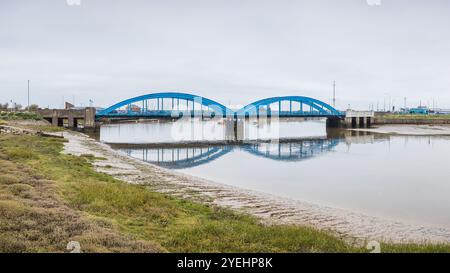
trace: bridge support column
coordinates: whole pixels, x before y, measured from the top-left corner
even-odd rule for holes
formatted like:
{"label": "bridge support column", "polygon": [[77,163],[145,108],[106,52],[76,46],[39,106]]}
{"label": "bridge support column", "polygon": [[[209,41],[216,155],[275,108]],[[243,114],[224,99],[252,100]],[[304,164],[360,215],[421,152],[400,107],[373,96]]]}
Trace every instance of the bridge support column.
{"label": "bridge support column", "polygon": [[242,142],[244,139],[244,133],[245,135],[244,128],[245,124],[244,119],[236,119],[235,122],[235,141],[240,142]]}
{"label": "bridge support column", "polygon": [[54,109],[52,113],[52,125],[57,127],[58,125],[58,114],[56,109]]}
{"label": "bridge support column", "polygon": [[68,126],[69,128],[73,128],[75,127],[74,116],[73,112],[71,111],[69,111],[68,116]]}
{"label": "bridge support column", "polygon": [[233,121],[233,126],[234,136],[234,140],[237,140],[238,136],[238,118],[235,118]]}
{"label": "bridge support column", "polygon": [[96,113],[96,109],[93,107],[88,107],[85,109],[84,124],[84,128],[91,129],[95,129],[96,125],[95,118]]}
{"label": "bridge support column", "polygon": [[359,120],[359,128],[363,128],[366,127],[366,118],[364,117],[360,117]]}
{"label": "bridge support column", "polygon": [[352,119],[354,119],[354,126],[355,128],[359,128],[360,126],[360,118],[356,117]]}
{"label": "bridge support column", "polygon": [[347,128],[351,128],[352,126],[352,118],[350,117],[346,117],[344,121],[345,125]]}
{"label": "bridge support column", "polygon": [[326,127],[329,128],[335,128],[342,127],[344,121],[342,119],[338,118],[329,117],[331,118],[327,118],[326,123]]}

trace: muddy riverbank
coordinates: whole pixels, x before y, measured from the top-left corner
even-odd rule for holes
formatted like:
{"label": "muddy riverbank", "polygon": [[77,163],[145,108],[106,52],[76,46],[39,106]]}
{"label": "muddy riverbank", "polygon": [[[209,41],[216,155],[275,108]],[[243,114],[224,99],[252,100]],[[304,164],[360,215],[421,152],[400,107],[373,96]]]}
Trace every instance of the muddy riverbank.
{"label": "muddy riverbank", "polygon": [[412,124],[406,125],[392,124],[394,125],[379,125],[372,128],[367,128],[353,129],[351,130],[358,131],[363,131],[375,133],[397,135],[401,135],[424,136],[450,136],[450,125],[417,125]]}

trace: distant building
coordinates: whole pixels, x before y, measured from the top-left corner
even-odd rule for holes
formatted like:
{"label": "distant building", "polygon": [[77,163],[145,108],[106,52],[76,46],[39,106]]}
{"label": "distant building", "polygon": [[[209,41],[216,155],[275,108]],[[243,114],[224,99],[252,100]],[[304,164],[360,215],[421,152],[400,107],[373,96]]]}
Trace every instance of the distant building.
{"label": "distant building", "polygon": [[420,106],[416,108],[413,108],[409,109],[409,113],[412,114],[417,114],[428,115],[430,111],[429,110],[426,106]]}
{"label": "distant building", "polygon": [[[138,106],[134,104],[132,104],[131,107],[131,112],[141,112],[141,107]],[[127,106],[126,110],[128,111],[130,110],[129,107],[131,106]]]}
{"label": "distant building", "polygon": [[65,108],[66,110],[75,108],[76,107],[72,104],[68,102],[65,102]]}
{"label": "distant building", "polygon": [[429,112],[432,113],[433,113],[437,115],[449,115],[450,113],[450,109],[440,109],[436,108],[431,111]]}

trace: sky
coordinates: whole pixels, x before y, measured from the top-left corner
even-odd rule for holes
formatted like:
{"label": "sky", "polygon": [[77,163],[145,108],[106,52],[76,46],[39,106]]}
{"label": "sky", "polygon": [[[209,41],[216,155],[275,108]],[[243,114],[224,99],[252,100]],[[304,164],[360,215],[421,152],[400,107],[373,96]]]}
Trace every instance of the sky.
{"label": "sky", "polygon": [[450,0],[271,0],[153,0],[0,0],[0,102],[12,101],[27,105],[27,80],[31,81],[31,103],[36,103],[43,107],[61,107],[64,100],[86,106],[91,98],[96,106],[108,106],[127,98],[154,92],[187,92],[213,99],[227,105],[242,105],[265,97],[289,95],[309,96],[331,103],[333,94],[333,81],[336,81],[336,108],[379,109],[389,105],[403,106],[405,97],[408,106],[416,106],[420,103],[450,109]]}

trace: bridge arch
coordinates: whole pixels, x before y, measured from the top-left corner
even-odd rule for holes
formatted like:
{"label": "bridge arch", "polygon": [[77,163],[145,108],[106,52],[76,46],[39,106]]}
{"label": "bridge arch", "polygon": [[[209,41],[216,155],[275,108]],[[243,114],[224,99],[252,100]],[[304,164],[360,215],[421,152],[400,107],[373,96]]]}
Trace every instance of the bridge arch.
{"label": "bridge arch", "polygon": [[[283,96],[281,97],[272,97],[259,100],[249,104],[238,110],[237,114],[241,116],[243,115],[248,116],[259,116],[261,108],[262,108],[266,111],[268,115],[272,115],[271,114],[270,104],[278,103],[278,112],[277,110],[279,116],[303,116],[307,117],[312,116],[322,116],[326,117],[343,116],[343,113],[337,110],[333,107],[326,103],[316,99],[308,97],[300,96]],[[285,101],[289,102],[289,109],[285,111],[282,110],[282,102],[287,102]],[[299,106],[296,110],[293,103],[297,103]]]}
{"label": "bridge arch", "polygon": [[[232,115],[233,111],[226,107],[226,106],[215,101],[207,98],[187,93],[171,92],[163,92],[159,93],[152,93],[127,99],[117,103],[105,109],[98,112],[96,116],[118,116],[122,115],[131,116],[158,116],[156,117],[172,116],[174,111],[176,114],[188,111],[193,116],[195,111],[199,110],[194,108],[196,103],[207,107],[215,115],[219,114],[221,116],[225,117],[228,115]],[[157,110],[149,110],[148,101],[153,99],[157,99]],[[171,109],[164,109],[164,99],[171,99]],[[141,103],[138,111],[133,111],[132,106],[137,103]],[[127,112],[118,112],[118,110],[123,107],[127,107]],[[180,109],[180,101],[185,103]],[[201,110],[203,115],[203,109],[199,109]],[[189,104],[191,101],[191,107]]]}

